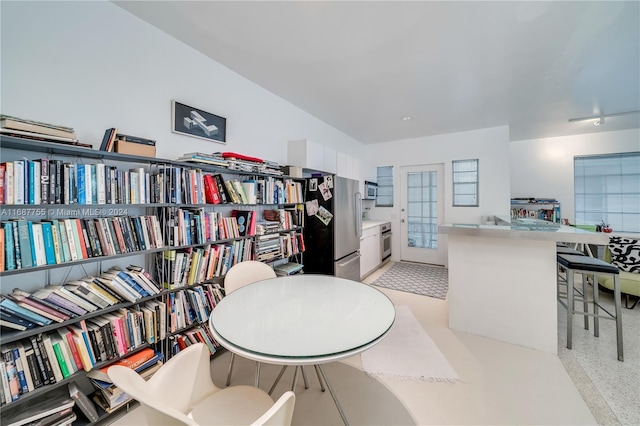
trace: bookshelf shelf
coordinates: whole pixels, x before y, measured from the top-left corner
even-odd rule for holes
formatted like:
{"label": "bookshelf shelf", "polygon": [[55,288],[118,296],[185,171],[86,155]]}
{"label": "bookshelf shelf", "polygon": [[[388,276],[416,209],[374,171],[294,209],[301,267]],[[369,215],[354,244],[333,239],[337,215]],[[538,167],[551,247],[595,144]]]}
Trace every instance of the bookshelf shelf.
{"label": "bookshelf shelf", "polygon": [[[71,220],[87,228],[84,237],[80,232],[79,241],[83,242],[88,253],[73,260],[68,256],[55,258],[56,263],[35,261],[19,268],[17,263],[10,269],[0,270],[0,277],[3,281],[2,298],[15,287],[28,293],[51,284],[66,286],[69,282],[91,274],[98,276],[103,273],[103,266],[123,268],[128,264],[117,262],[126,258],[139,257],[143,269],[152,275],[160,291],[131,301],[123,299],[122,295],[114,294],[120,301],[97,310],[62,321],[18,331],[1,328],[0,335],[3,347],[13,348],[22,345],[33,353],[30,341],[58,337],[56,331],[68,328],[82,329],[88,336],[87,325],[98,340],[101,328],[96,325],[107,318],[120,317],[127,312],[134,312],[127,320],[133,320],[137,314],[138,333],[145,333],[147,326],[144,310],[156,305],[154,321],[151,326],[159,334],[160,323],[164,328],[153,344],[146,343],[146,335],[141,334],[143,345],[139,340],[124,347],[129,349],[126,355],[106,360],[104,353],[91,364],[93,369],[107,366],[116,361],[148,347],[163,353],[166,361],[173,355],[176,341],[199,332],[206,333],[207,322],[201,322],[224,294],[223,285],[224,275],[229,267],[239,261],[259,258],[264,252],[258,248],[260,237],[272,238],[290,245],[303,244],[304,222],[302,192],[304,179],[269,173],[232,169],[205,164],[100,151],[77,146],[24,139],[2,135],[0,139],[3,164],[23,162],[36,162],[54,161],[59,168],[62,163],[76,165],[63,182],[59,180],[63,173],[58,169],[58,185],[67,185],[63,191],[70,191],[71,197],[45,196],[45,184],[41,180],[43,204],[26,197],[40,179],[25,174],[25,204],[1,204],[8,200],[0,200],[0,217],[3,232],[8,222],[26,221],[38,224]],[[244,213],[244,218],[261,216],[276,210],[286,219],[281,222],[287,229],[270,230],[261,234],[241,235],[245,232],[223,233],[214,227],[204,228],[206,222],[196,222],[200,228],[184,229],[173,223],[173,212],[186,213],[181,219],[194,217],[201,212],[226,220],[236,221],[236,212]],[[140,169],[140,180],[140,196],[132,194],[138,190],[130,180],[118,181],[116,189],[107,189],[106,203],[67,202],[80,199],[80,164],[93,171],[99,168],[96,164],[102,164],[114,171],[130,177],[130,173]],[[233,202],[228,193],[228,202],[214,203],[204,196],[206,188],[200,181],[190,180],[192,175],[201,180],[205,175],[219,176],[223,184],[220,191],[227,192],[226,183],[265,182],[256,203]],[[25,402],[45,400],[50,392],[75,382],[89,395],[93,389],[80,364],[78,370],[68,377],[23,393],[14,401],[0,400],[0,423],[17,410],[29,409]],[[212,275],[197,274],[177,284],[171,280],[174,271],[165,267],[163,260],[167,254],[173,252],[184,255],[187,268],[201,268],[191,256],[195,253],[213,252],[214,245],[220,252],[217,262],[226,267],[209,269]],[[89,223],[121,218],[132,223],[129,239],[119,252],[111,246],[108,255],[101,243],[99,251],[89,235]],[[184,305],[183,315],[191,315],[194,309],[198,310],[191,322],[175,331],[170,309],[177,308],[176,304]],[[109,413],[96,406],[101,416],[96,423],[88,423],[79,412],[75,425],[101,423],[122,413],[132,402]],[[302,263],[302,250],[297,248],[295,252],[283,250],[276,258],[263,259],[272,266],[292,258]],[[109,175],[103,181],[87,180],[86,194],[96,195],[100,188],[92,186],[101,181],[104,189],[109,185]],[[157,218],[163,241],[156,246],[154,223],[146,220],[150,216]],[[213,354],[218,346],[210,337],[205,337]],[[158,304],[166,308],[164,318],[158,313]],[[131,322],[125,325],[130,333],[136,333]],[[85,345],[97,345],[97,340],[91,341],[85,337]],[[221,252],[232,247],[229,258]],[[277,187],[274,194],[269,193],[274,182]],[[33,374],[46,374],[35,367]],[[181,192],[174,200],[172,191]],[[62,363],[61,359],[51,358],[52,362]],[[134,228],[148,223],[148,228]],[[183,239],[185,232],[190,232],[189,238]],[[257,199],[246,197],[242,201]],[[35,240],[29,235],[33,247]],[[165,180],[158,181],[160,174]],[[217,237],[209,240],[209,235]],[[118,243],[114,237],[112,244]],[[23,242],[16,240],[18,246]],[[135,219],[144,216],[143,220]]]}

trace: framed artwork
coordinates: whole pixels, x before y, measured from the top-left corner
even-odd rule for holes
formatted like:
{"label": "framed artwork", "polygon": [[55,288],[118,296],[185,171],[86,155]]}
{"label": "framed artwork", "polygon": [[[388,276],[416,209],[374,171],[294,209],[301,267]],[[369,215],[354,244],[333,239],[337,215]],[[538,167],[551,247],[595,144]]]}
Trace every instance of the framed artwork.
{"label": "framed artwork", "polygon": [[172,100],[172,130],[173,132],[211,141],[226,144],[226,118],[218,116],[197,108]]}

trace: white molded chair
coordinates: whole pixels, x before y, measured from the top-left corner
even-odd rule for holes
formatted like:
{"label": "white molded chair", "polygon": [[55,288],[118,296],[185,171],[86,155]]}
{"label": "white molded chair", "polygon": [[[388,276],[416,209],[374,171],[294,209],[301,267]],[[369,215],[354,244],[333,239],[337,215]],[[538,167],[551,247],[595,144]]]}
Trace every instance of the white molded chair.
{"label": "white molded chair", "polygon": [[148,425],[274,425],[290,426],[296,397],[293,392],[285,392],[275,404],[269,395],[261,389],[250,386],[236,386],[220,389],[211,381],[209,353],[208,349],[204,344],[200,343],[188,347],[177,354],[164,365],[147,381],[132,369],[122,366],[111,366],[108,371],[109,378],[119,388],[141,404],[147,420]]}
{"label": "white molded chair", "polygon": [[[246,285],[259,281],[274,278],[276,277],[275,271],[267,264],[257,261],[244,261],[238,263],[230,268],[225,276],[224,280],[225,296],[236,290]],[[232,371],[236,355],[232,352],[226,383],[228,387],[230,384]],[[259,384],[259,373],[260,365],[257,361],[256,366],[256,388]]]}

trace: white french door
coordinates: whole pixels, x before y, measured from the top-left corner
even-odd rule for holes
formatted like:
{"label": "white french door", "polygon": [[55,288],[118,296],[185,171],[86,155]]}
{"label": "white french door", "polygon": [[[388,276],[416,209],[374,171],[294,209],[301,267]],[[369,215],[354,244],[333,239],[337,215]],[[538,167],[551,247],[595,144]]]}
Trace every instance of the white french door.
{"label": "white french door", "polygon": [[443,204],[444,194],[444,164],[439,164],[430,165],[412,166],[401,167],[401,260],[439,265],[445,265],[447,253],[438,238],[438,225],[444,222],[444,208]]}

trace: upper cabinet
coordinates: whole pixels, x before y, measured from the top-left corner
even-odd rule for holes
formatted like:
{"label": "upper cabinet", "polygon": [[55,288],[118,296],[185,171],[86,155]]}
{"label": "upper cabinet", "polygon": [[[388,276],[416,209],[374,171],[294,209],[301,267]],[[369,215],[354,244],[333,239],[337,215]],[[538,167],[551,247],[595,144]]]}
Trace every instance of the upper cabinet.
{"label": "upper cabinet", "polygon": [[320,171],[330,173],[336,173],[336,151],[333,149],[306,139],[292,140],[288,142],[288,150],[287,161],[289,165],[302,167],[302,168]]}
{"label": "upper cabinet", "polygon": [[361,180],[361,164],[359,159],[357,158],[341,152],[338,152],[336,157],[337,159],[337,175],[348,178],[357,180]]}
{"label": "upper cabinet", "polygon": [[301,168],[336,174],[339,176],[361,181],[363,168],[360,159],[342,152],[338,152],[333,149],[306,139],[292,140],[288,142],[288,152],[287,161],[289,165],[303,167]]}

